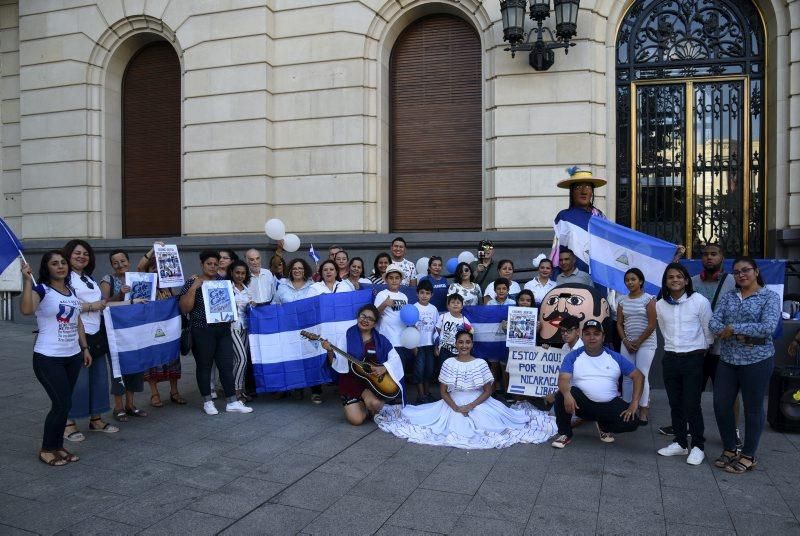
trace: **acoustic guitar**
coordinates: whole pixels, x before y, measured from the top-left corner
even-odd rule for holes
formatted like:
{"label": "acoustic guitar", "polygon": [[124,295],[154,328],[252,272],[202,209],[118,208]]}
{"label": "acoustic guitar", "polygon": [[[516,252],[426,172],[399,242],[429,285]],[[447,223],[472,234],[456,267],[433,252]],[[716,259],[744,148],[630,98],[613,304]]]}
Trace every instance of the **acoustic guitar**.
{"label": "acoustic guitar", "polygon": [[[355,375],[365,381],[370,389],[378,396],[387,400],[391,400],[397,397],[400,393],[400,387],[391,377],[388,373],[377,375],[371,371],[371,365],[364,360],[360,360],[343,350],[331,344],[331,349],[337,354],[345,358],[349,363],[350,371]],[[322,339],[320,335],[302,330],[300,335],[310,340],[316,341]]]}

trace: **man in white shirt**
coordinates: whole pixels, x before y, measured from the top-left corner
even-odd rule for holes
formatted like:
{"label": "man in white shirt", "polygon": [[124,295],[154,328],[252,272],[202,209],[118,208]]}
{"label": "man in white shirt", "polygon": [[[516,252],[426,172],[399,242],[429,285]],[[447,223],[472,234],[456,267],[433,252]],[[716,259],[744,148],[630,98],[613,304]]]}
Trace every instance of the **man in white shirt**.
{"label": "man in white shirt", "polygon": [[559,254],[559,266],[561,271],[556,279],[557,285],[570,284],[581,284],[593,287],[594,283],[588,274],[578,269],[576,265],[576,258],[574,252],[569,249],[564,249]]}
{"label": "man in white shirt", "polygon": [[[714,339],[708,327],[712,312],[709,300],[694,290],[688,271],[680,263],[672,263],[667,266],[662,281],[662,297],[656,304],[657,322],[664,339],[664,354],[662,360],[664,383],[670,405],[674,442],[658,451],[661,456],[688,456],[686,462],[691,465],[699,465],[704,460],[704,425],[701,404],[704,379],[703,373],[705,356]],[[687,422],[692,444],[690,452],[687,435]]]}
{"label": "man in white shirt", "polygon": [[416,264],[404,258],[406,251],[406,241],[401,237],[396,237],[391,244],[391,256],[393,265],[397,265],[400,269],[402,274],[401,285],[409,286],[415,286],[417,282]]}
{"label": "man in white shirt", "polygon": [[248,249],[245,255],[246,261],[250,269],[251,275],[251,281],[248,288],[254,300],[258,304],[262,304],[271,302],[276,288],[276,283],[275,278],[271,272],[262,268],[261,263],[261,256],[259,251],[255,249]]}
{"label": "man in white shirt", "polygon": [[[631,362],[618,353],[603,346],[604,330],[601,321],[590,319],[584,323],[581,338],[585,346],[568,353],[562,361],[558,380],[559,390],[556,395],[555,410],[558,428],[558,435],[551,444],[555,448],[564,448],[570,443],[573,434],[571,420],[573,415],[588,420],[595,420],[603,442],[614,442],[614,434],[634,431],[639,425],[637,413],[639,400],[644,387],[644,376]],[[629,376],[633,380],[634,388],[631,402],[627,403],[619,397],[618,384],[621,375]]]}

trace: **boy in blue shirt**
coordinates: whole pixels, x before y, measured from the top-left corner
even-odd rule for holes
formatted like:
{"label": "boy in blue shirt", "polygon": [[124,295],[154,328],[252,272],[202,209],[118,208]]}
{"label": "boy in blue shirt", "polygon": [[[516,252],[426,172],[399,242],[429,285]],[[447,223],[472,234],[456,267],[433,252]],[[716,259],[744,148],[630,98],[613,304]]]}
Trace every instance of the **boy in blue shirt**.
{"label": "boy in blue shirt", "polygon": [[437,256],[433,256],[429,258],[428,270],[428,274],[421,278],[420,281],[427,280],[431,282],[433,290],[430,303],[434,305],[440,313],[447,311],[446,301],[449,284],[446,278],[442,277],[441,273],[443,269],[443,261],[441,257]]}

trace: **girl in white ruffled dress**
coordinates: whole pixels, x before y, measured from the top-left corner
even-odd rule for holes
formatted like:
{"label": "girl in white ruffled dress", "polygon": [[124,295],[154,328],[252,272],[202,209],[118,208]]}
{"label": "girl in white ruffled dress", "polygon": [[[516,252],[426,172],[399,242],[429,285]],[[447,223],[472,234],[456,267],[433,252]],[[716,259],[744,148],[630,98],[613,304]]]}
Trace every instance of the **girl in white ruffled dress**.
{"label": "girl in white ruffled dress", "polygon": [[470,449],[502,448],[518,443],[542,443],[555,434],[557,430],[554,417],[528,406],[523,409],[509,408],[491,397],[494,379],[486,362],[471,355],[473,335],[466,331],[459,331],[456,337],[457,356],[446,360],[443,365],[439,377],[442,400],[424,405],[400,407],[387,405],[374,419],[377,425],[383,430],[415,443]]}

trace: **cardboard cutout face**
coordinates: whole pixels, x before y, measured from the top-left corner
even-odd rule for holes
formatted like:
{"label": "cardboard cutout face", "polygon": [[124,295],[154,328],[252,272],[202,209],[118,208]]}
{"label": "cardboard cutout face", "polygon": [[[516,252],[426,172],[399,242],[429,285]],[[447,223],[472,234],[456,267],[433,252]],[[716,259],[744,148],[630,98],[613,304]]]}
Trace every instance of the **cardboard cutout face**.
{"label": "cardboard cutout face", "polygon": [[577,317],[582,328],[585,320],[594,319],[604,323],[610,316],[609,302],[593,287],[579,284],[566,284],[555,287],[546,294],[539,309],[539,331],[538,344],[547,344],[553,346],[559,346],[563,344],[559,329],[561,321],[570,316]]}

